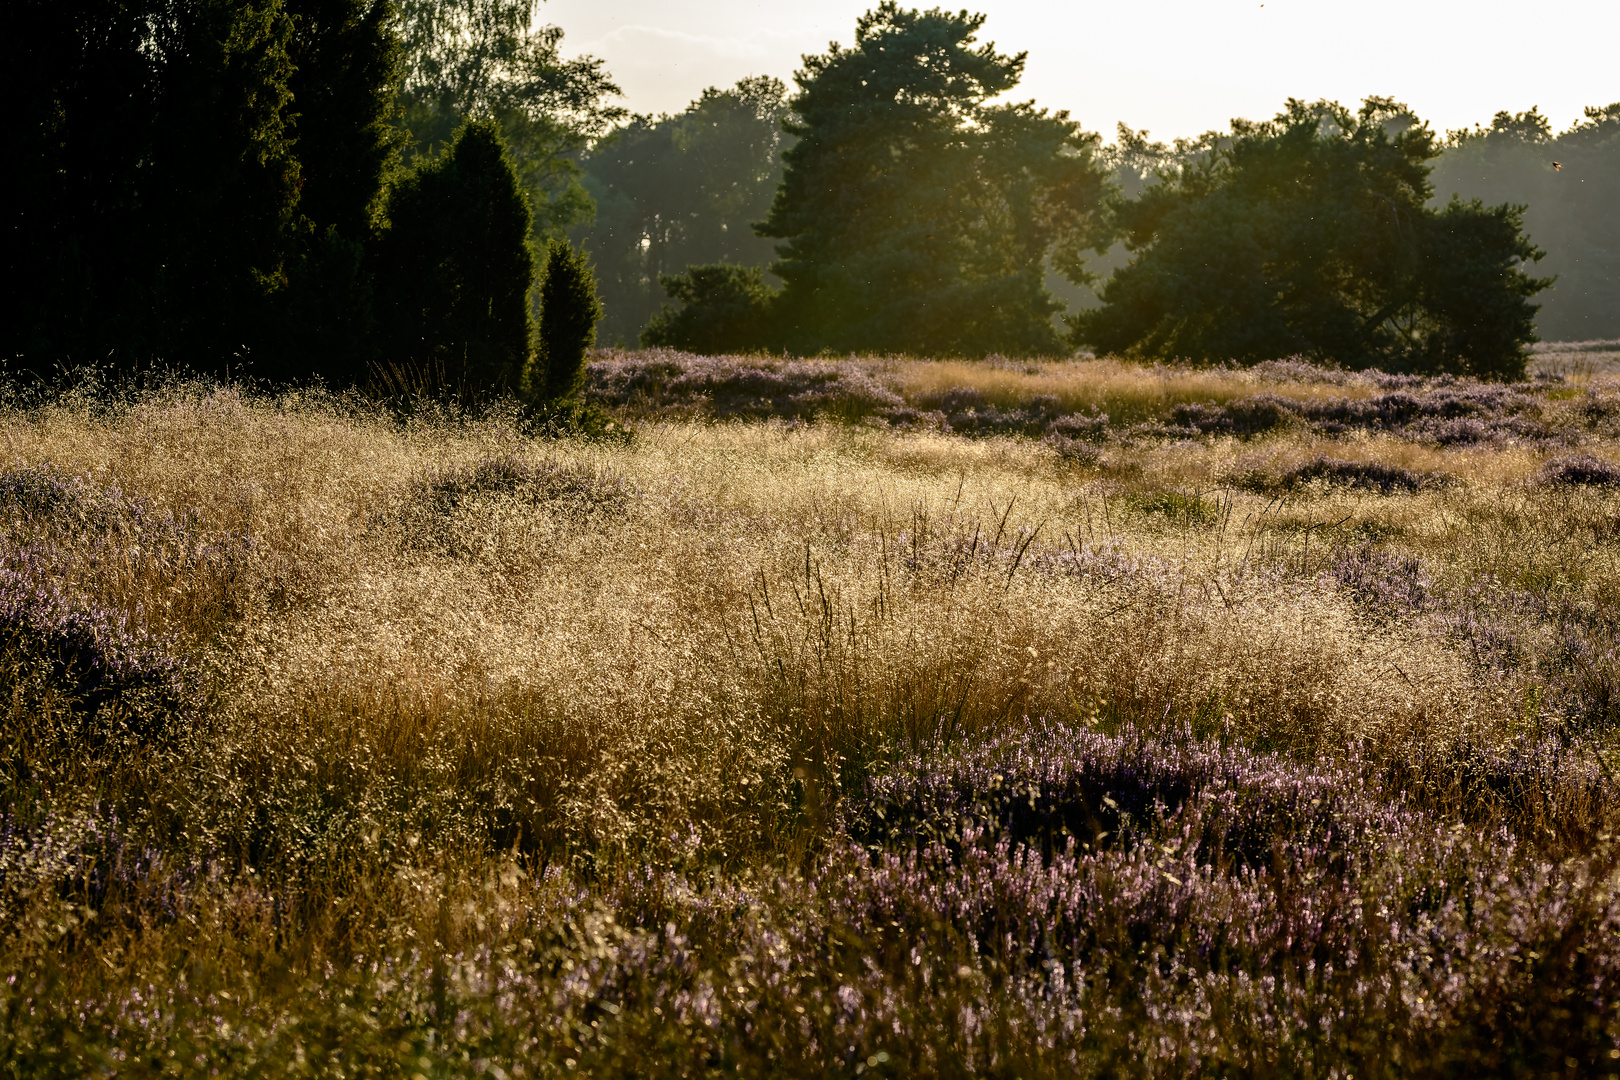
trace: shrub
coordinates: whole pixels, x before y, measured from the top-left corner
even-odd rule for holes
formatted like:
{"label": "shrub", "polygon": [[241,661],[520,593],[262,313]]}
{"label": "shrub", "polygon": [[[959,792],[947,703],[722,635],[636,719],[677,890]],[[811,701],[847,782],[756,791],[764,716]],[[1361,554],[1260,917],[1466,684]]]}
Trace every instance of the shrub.
{"label": "shrub", "polygon": [[772,315],[777,295],[764,280],[763,267],[723,264],[691,265],[684,274],[660,276],[660,284],[671,298],[685,305],[680,310],[666,306],[651,320],[641,335],[642,344],[653,347],[666,347],[710,355],[740,352],[756,348],[770,339]]}
{"label": "shrub", "polygon": [[588,351],[595,341],[596,327],[602,313],[593,272],[584,254],[563,240],[553,239],[548,246],[546,263],[540,287],[539,343],[535,359],[536,373],[530,380],[530,390],[546,401],[555,402],[573,398],[583,386]]}
{"label": "shrub", "polygon": [[1163,491],[1140,499],[1138,505],[1145,514],[1161,516],[1175,524],[1191,527],[1216,525],[1220,518],[1220,510],[1215,504],[1194,493],[1178,491]]}
{"label": "shrub", "polygon": [[49,580],[49,569],[25,562],[22,569],[0,568],[0,668],[9,668],[5,682],[22,685],[24,671],[66,696],[69,710],[92,720],[111,708],[121,712],[126,723],[136,716],[135,730],[148,735],[166,718],[190,709],[186,667],[128,624],[128,618],[90,603],[71,603]]}
{"label": "shrub", "polygon": [[1398,466],[1377,462],[1353,462],[1319,456],[1286,471],[1281,478],[1281,486],[1288,488],[1319,480],[1332,485],[1373,490],[1386,495],[1401,492],[1414,493],[1444,481],[1433,474],[1423,474]]}
{"label": "shrub", "polygon": [[1589,455],[1580,455],[1548,461],[1539,475],[1539,483],[1554,486],[1620,487],[1620,467]]}

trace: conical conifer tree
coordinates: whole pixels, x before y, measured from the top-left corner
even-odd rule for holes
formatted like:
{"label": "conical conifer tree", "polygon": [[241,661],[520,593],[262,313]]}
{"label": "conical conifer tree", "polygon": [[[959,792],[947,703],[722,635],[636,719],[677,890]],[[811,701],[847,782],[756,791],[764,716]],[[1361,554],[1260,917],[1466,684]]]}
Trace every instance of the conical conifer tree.
{"label": "conical conifer tree", "polygon": [[533,389],[546,401],[558,401],[574,397],[583,384],[588,350],[595,343],[596,327],[602,312],[593,272],[583,252],[563,240],[554,239],[549,242],[540,291],[539,345],[536,358],[539,377]]}
{"label": "conical conifer tree", "polygon": [[379,244],[378,291],[387,360],[439,373],[450,386],[477,395],[517,391],[528,359],[532,334],[528,298],[536,273],[528,239],[532,217],[529,204],[495,122],[481,119],[462,126],[449,152],[426,162],[393,190],[388,203],[389,225]]}

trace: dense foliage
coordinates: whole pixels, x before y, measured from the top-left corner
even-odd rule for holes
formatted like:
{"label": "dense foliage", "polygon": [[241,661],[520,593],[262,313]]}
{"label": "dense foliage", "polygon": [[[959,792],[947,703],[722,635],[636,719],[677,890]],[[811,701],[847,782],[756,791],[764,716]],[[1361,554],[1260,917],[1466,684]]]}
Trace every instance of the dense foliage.
{"label": "dense foliage", "polygon": [[1118,208],[1119,222],[1135,258],[1102,287],[1103,307],[1071,318],[1076,339],[1099,350],[1143,356],[1245,361],[1300,354],[1353,367],[1462,372],[1497,378],[1521,377],[1534,328],[1533,295],[1549,283],[1524,272],[1542,254],[1522,235],[1522,208],[1453,201],[1438,211],[1430,206],[1429,162],[1439,152],[1433,134],[1402,105],[1372,97],[1355,115],[1333,103],[1292,101],[1272,122],[1235,124],[1235,131]]}
{"label": "dense foliage", "polygon": [[[602,103],[613,90],[595,59],[559,60],[560,31],[531,27],[532,4],[476,0],[395,5],[389,0],[89,0],[65,4],[24,4],[2,58],[25,136],[10,183],[7,267],[17,286],[7,291],[0,351],[12,366],[45,375],[60,362],[109,362],[126,369],[161,363],[280,379],[322,378],[339,385],[367,381],[380,363],[447,370],[443,381],[487,391],[515,386],[529,354],[526,289],[533,282],[531,233],[555,234],[590,208],[567,152],[618,114]],[[449,140],[470,119],[478,149]]]}
{"label": "dense foliage", "polygon": [[[163,357],[175,362],[219,367],[261,341],[296,257],[302,171],[290,84],[301,43],[295,14],[276,0],[112,3],[88,1],[23,3],[0,54],[22,133],[8,173],[6,306],[0,313],[0,352],[45,372],[59,361]],[[327,101],[334,113],[352,109],[358,139],[364,140],[374,103]],[[375,192],[364,193],[359,207],[342,207],[344,193],[331,184],[327,212],[335,219],[361,213]]]}
{"label": "dense foliage", "polygon": [[1584,120],[1557,136],[1536,108],[1522,114],[1498,113],[1488,128],[1450,132],[1449,146],[1437,161],[1431,181],[1442,199],[1454,193],[1492,203],[1524,204],[1524,230],[1548,255],[1538,268],[1557,279],[1541,297],[1536,322],[1538,335],[1548,340],[1587,340],[1620,337],[1620,155],[1620,101],[1607,106],[1586,108]]}
{"label": "dense foliage", "polygon": [[633,344],[661,305],[660,279],[698,263],[762,264],[773,255],[770,242],[754,235],[752,224],[768,213],[781,173],[781,152],[790,139],[782,125],[787,116],[785,85],[773,78],[752,76],[725,90],[709,88],[681,114],[660,117],[636,116],[596,144],[583,159],[585,183],[597,203],[595,220],[574,234],[594,256],[604,304],[603,339],[614,344]]}
{"label": "dense foliage", "polygon": [[460,124],[470,118],[492,118],[498,123],[533,209],[535,238],[540,241],[592,216],[592,199],[584,187],[575,155],[625,113],[606,100],[619,92],[597,57],[563,57],[561,28],[535,23],[535,0],[398,0],[400,31],[406,60],[400,96],[403,127],[408,137],[408,161],[447,148]]}
{"label": "dense foliage", "polygon": [[[1051,114],[1030,104],[991,104],[1018,84],[1025,60],[976,43],[984,16],[905,10],[888,1],[858,19],[855,45],[806,58],[787,131],[798,140],[783,153],[784,175],[759,235],[783,241],[772,270],[784,283],[769,305],[769,332],[750,344],[802,352],[849,349],[963,354],[1056,352],[1060,346],[1050,319],[1059,308],[1044,286],[1048,265],[1083,278],[1080,254],[1104,238],[1098,214],[1104,175],[1094,156],[1096,139],[1063,113]],[[666,317],[653,336],[684,348],[696,343],[671,334],[680,324]],[[711,334],[705,314],[687,316],[695,335]],[[712,291],[695,283],[673,287],[695,297]],[[727,326],[738,290],[724,293]]]}
{"label": "dense foliage", "polygon": [[391,190],[388,205],[389,226],[379,239],[379,308],[388,342],[385,352],[394,362],[445,374],[446,381],[474,393],[514,391],[520,386],[530,351],[531,323],[528,297],[536,276],[529,240],[531,211],[495,123],[486,120],[463,125],[448,152],[423,164]]}
{"label": "dense foliage", "polygon": [[601,308],[597,295],[595,276],[586,256],[565,240],[554,239],[548,244],[539,292],[540,312],[533,390],[544,400],[555,402],[575,397],[584,382],[588,350],[594,345]]}
{"label": "dense foliage", "polygon": [[765,279],[764,267],[716,263],[703,265],[689,265],[683,273],[660,275],[659,283],[668,296],[682,306],[674,308],[667,305],[650,320],[641,334],[642,343],[656,347],[670,347],[711,355],[759,350],[761,343],[774,339],[777,292]]}

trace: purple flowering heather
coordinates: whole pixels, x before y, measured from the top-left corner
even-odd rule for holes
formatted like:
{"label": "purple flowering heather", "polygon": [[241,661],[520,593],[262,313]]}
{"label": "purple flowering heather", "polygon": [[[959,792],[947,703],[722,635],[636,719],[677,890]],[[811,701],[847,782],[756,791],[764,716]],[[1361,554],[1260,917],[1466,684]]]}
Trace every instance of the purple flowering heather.
{"label": "purple flowering heather", "polygon": [[[1014,434],[1049,438],[1062,453],[1089,462],[1094,456],[1075,443],[1100,438],[1107,429],[1107,416],[1065,413],[1058,399],[1039,394],[1018,405],[994,404],[977,388],[960,386],[927,392],[914,401],[905,400],[889,365],[873,359],[801,360],[733,356],[703,357],[666,350],[599,353],[589,365],[587,395],[600,406],[644,412],[733,418],[809,420],[821,414],[903,428],[933,428],[970,435]],[[1254,368],[1262,378],[1379,389],[1372,397],[1298,400],[1267,392],[1222,403],[1191,402],[1175,405],[1166,417],[1136,424],[1117,433],[1128,438],[1180,438],[1220,435],[1251,437],[1294,428],[1332,437],[1366,430],[1444,446],[1520,441],[1557,444],[1572,437],[1546,420],[1544,392],[1530,384],[1502,385],[1455,378],[1344,372],[1286,359]],[[1019,367],[992,359],[988,367]]]}
{"label": "purple flowering heather", "polygon": [[906,403],[892,387],[872,373],[868,366],[854,361],[777,360],[722,356],[704,357],[667,350],[653,350],[637,353],[610,353],[593,360],[588,367],[587,394],[592,401],[614,408],[640,402],[665,408],[700,408],[719,418],[762,418],[771,416],[808,419],[825,412],[851,416],[904,408]]}
{"label": "purple flowering heather", "polygon": [[189,697],[188,666],[131,625],[129,617],[86,603],[71,603],[56,586],[31,569],[25,555],[20,566],[0,567],[0,637],[19,662],[37,667],[42,666],[52,684],[68,692],[76,708],[92,716],[111,704],[140,705],[166,715],[186,710]]}
{"label": "purple flowering heather", "polygon": [[1551,486],[1614,488],[1620,487],[1620,467],[1589,455],[1556,458],[1546,464],[1537,478],[1539,483]]}
{"label": "purple flowering heather", "polygon": [[201,537],[194,518],[158,511],[144,500],[127,498],[117,487],[100,487],[48,463],[0,472],[0,506],[11,514],[0,537],[0,633],[13,660],[68,695],[76,711],[93,718],[114,705],[146,735],[166,719],[191,711],[195,688],[190,666],[173,654],[173,643],[149,633],[144,609],[110,605],[97,594],[102,567],[128,567],[132,562],[151,561],[171,580],[229,580],[246,542],[230,538],[223,544]]}
{"label": "purple flowering heather", "polygon": [[1412,555],[1391,553],[1370,544],[1336,550],[1328,575],[1357,601],[1373,613],[1389,617],[1399,617],[1428,610],[1433,592],[1433,585],[1420,558]]}
{"label": "purple flowering heather", "polygon": [[1345,461],[1321,455],[1292,467],[1282,474],[1277,486],[1287,489],[1315,481],[1337,486],[1374,491],[1386,495],[1398,493],[1413,493],[1445,485],[1450,479],[1440,474],[1421,473],[1398,466],[1372,461]]}

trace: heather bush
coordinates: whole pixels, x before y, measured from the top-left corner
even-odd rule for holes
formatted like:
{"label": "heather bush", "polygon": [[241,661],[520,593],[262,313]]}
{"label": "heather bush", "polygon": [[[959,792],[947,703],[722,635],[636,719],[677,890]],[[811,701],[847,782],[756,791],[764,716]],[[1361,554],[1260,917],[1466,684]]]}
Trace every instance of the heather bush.
{"label": "heather bush", "polygon": [[1399,492],[1412,493],[1442,485],[1448,480],[1443,475],[1419,473],[1409,469],[1379,462],[1347,461],[1321,456],[1286,469],[1276,485],[1286,490],[1313,481],[1364,489],[1387,495]]}
{"label": "heather bush", "polygon": [[53,582],[25,559],[18,559],[22,569],[0,569],[0,661],[9,670],[11,683],[20,691],[31,689],[63,695],[65,709],[93,721],[117,714],[110,722],[146,737],[168,716],[192,707],[184,664],[114,612],[86,603],[73,604],[56,589]]}
{"label": "heather bush", "polygon": [[1564,486],[1620,487],[1620,467],[1586,454],[1573,457],[1559,458],[1547,463],[1538,478],[1542,484]]}

